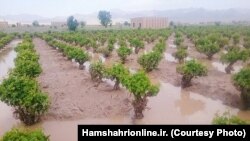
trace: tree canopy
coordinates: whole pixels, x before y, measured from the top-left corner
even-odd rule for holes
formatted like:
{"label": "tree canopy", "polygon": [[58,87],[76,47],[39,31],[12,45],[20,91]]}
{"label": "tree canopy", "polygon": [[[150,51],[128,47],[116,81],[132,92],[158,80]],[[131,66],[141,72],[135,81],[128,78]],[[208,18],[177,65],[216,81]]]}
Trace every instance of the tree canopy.
{"label": "tree canopy", "polygon": [[67,23],[68,29],[72,31],[75,31],[79,24],[78,21],[73,17],[75,16],[70,16],[69,18],[68,16]]}
{"label": "tree canopy", "polygon": [[112,16],[111,16],[110,12],[106,11],[102,10],[104,11],[99,11],[98,17],[100,21],[101,25],[102,25],[106,27],[110,24],[111,24],[112,20],[111,19]]}

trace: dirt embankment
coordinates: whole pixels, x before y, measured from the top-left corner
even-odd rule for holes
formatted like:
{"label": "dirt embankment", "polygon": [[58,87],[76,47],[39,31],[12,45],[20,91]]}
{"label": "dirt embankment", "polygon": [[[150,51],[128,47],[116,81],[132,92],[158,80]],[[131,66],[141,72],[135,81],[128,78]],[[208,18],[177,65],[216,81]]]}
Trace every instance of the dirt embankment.
{"label": "dirt embankment", "polygon": [[130,114],[131,108],[131,96],[123,89],[116,91],[111,90],[114,87],[106,83],[102,83],[97,87],[95,87],[95,83],[92,82],[89,74],[85,71],[79,70],[77,66],[73,63],[62,56],[58,51],[54,50],[44,41],[40,39],[36,38],[34,42],[36,49],[40,56],[40,63],[44,72],[39,76],[38,80],[43,90],[48,93],[51,100],[51,106],[45,119],[72,119],[95,118],[110,118],[116,116],[126,116]]}

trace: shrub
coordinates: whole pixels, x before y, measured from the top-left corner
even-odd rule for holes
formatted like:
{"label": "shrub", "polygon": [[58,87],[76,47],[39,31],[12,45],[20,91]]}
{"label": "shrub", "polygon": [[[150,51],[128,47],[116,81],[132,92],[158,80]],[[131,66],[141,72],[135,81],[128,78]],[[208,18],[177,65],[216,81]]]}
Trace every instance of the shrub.
{"label": "shrub", "polygon": [[173,57],[174,55],[175,59],[178,59],[179,63],[183,63],[185,58],[189,55],[188,54],[186,50],[187,49],[182,48],[178,48],[180,49],[177,49],[176,53],[174,53]]}
{"label": "shrub", "polygon": [[138,54],[140,49],[143,49],[144,48],[144,44],[143,41],[138,40],[140,39],[134,38],[136,39],[132,39],[130,43],[131,46],[135,47],[135,53]]}
{"label": "shrub", "polygon": [[156,52],[163,53],[164,52],[166,48],[166,44],[164,42],[160,42],[158,43],[154,46],[153,51],[158,51]]}
{"label": "shrub", "polygon": [[98,52],[102,53],[105,58],[109,57],[111,55],[112,51],[110,51],[110,48],[104,47],[101,48],[100,49],[99,47]]}
{"label": "shrub", "polygon": [[23,76],[18,76],[10,75],[9,78],[4,80],[0,86],[0,99],[7,104],[14,107],[16,116],[27,125],[31,125],[39,121],[41,115],[42,115],[48,110],[49,104],[49,100],[47,95],[43,93],[39,90],[39,86],[37,82],[34,79]]}
{"label": "shrub", "polygon": [[221,115],[216,114],[216,115],[213,119],[212,124],[219,125],[243,125],[248,124],[247,122],[243,120],[236,116],[232,116],[229,112],[225,112]]}
{"label": "shrub", "polygon": [[192,60],[185,62],[185,63],[178,66],[177,67],[177,72],[181,74],[182,76],[183,74],[182,79],[182,87],[184,88],[190,86],[191,86],[191,82],[192,78],[200,76],[204,76],[207,75],[207,68],[198,62],[194,60]]}
{"label": "shrub", "polygon": [[87,61],[88,61],[90,57],[89,57],[88,53],[87,53],[81,49],[79,48],[72,48],[74,47],[70,48],[68,52],[69,52],[68,54],[69,58],[74,59],[75,59],[75,61],[79,63],[79,69],[83,70],[84,69],[84,65],[83,64]]}
{"label": "shrub", "polygon": [[105,71],[105,67],[103,63],[101,62],[103,61],[98,61],[98,62],[90,64],[89,70],[91,77],[92,80],[99,83],[101,82],[103,77],[104,77],[106,69]]}
{"label": "shrub", "polygon": [[245,109],[250,107],[250,68],[248,67],[241,70],[241,71],[234,75],[233,74],[233,79],[232,77],[235,86],[237,86],[235,87],[241,91],[241,97],[244,104]]}
{"label": "shrub", "polygon": [[209,41],[207,42],[203,45],[198,45],[197,48],[198,51],[205,54],[208,58],[210,60],[211,60],[214,54],[220,51],[220,50],[219,46],[215,43],[213,43]]}
{"label": "shrub", "polygon": [[121,64],[114,64],[113,66],[107,69],[107,77],[112,80],[115,80],[114,90],[115,90],[119,89],[119,85],[121,81],[123,81],[127,78],[129,74],[129,70],[126,68]]}
{"label": "shrub", "polygon": [[127,56],[131,54],[132,50],[126,46],[121,46],[117,51],[118,55],[120,58],[122,63],[124,64],[126,60]]}
{"label": "shrub", "polygon": [[13,130],[9,131],[3,135],[3,136],[0,140],[1,141],[49,141],[49,136],[47,136],[40,130],[32,131],[16,129],[11,129]]}
{"label": "shrub", "polygon": [[143,112],[147,104],[147,97],[152,96],[156,96],[159,91],[159,87],[157,86],[152,85],[149,79],[144,72],[137,72],[124,81],[123,84],[129,91],[133,94],[134,98],[132,105],[133,105],[135,114],[135,118],[139,119],[143,118]]}
{"label": "shrub", "polygon": [[225,69],[226,73],[229,73],[227,74],[231,73],[232,69],[233,71],[233,64],[237,62],[239,60],[244,59],[242,55],[242,53],[241,53],[239,48],[234,48],[230,50],[225,54],[222,54],[220,60],[224,63],[228,63],[228,65]]}
{"label": "shrub", "polygon": [[162,58],[162,54],[158,52],[154,51],[151,52],[147,54],[144,54],[138,58],[138,63],[142,66],[145,71],[149,72],[156,68],[157,68],[158,65]]}

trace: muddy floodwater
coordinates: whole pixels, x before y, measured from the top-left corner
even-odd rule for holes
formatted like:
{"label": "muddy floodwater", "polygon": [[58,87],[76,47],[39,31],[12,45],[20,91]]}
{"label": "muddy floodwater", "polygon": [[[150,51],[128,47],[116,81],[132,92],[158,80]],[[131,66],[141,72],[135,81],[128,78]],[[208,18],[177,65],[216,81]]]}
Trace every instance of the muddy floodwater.
{"label": "muddy floodwater", "polygon": [[[39,123],[33,126],[29,127],[25,126],[13,117],[13,109],[0,101],[0,137],[7,131],[14,127],[27,128],[31,129],[42,128],[47,135],[50,135],[50,139],[53,141],[73,141],[77,140],[77,125],[80,124],[211,124],[211,122],[216,113],[222,113],[228,110],[233,114],[237,115],[243,119],[250,120],[250,111],[244,111],[224,105],[220,100],[214,100],[197,93],[191,91],[187,91],[180,88],[164,81],[160,81],[160,91],[157,96],[149,98],[147,107],[144,113],[144,118],[140,120],[133,120],[133,109],[130,110],[128,115],[119,116],[115,116],[107,118],[82,118],[71,120],[54,119],[50,118],[46,119],[46,118]],[[8,70],[14,67],[14,61],[16,54],[13,48],[17,45],[18,41],[13,41],[5,49],[0,52],[0,80],[8,76]],[[166,60],[170,62],[175,62],[175,60],[171,54],[165,54]],[[112,86],[114,85],[112,81],[104,80],[103,84],[104,83],[110,84]],[[47,50],[42,50],[47,55],[48,52],[52,53],[54,52],[49,49],[44,48]],[[84,64],[87,69],[84,71],[87,71],[89,67],[89,61]],[[104,63],[105,58],[99,57]],[[130,69],[131,72],[136,72],[136,70]],[[56,63],[60,67],[60,63]],[[38,43],[42,41],[37,40]],[[84,81],[85,85],[88,83]],[[65,66],[65,62],[60,62],[63,63]],[[77,69],[76,67],[71,70]],[[92,95],[95,93],[91,93]]]}
{"label": "muddy floodwater", "polygon": [[[4,48],[5,49],[0,50],[0,84],[3,80],[3,79],[7,77],[8,75],[9,70],[14,67],[14,60],[16,57],[16,53],[14,50],[14,49],[17,45],[17,44],[21,42],[21,40],[14,40]],[[15,119],[14,118],[12,112],[13,114],[13,110],[11,107],[0,101],[0,136],[5,132],[10,129],[11,129],[14,124],[18,123],[19,122]]]}

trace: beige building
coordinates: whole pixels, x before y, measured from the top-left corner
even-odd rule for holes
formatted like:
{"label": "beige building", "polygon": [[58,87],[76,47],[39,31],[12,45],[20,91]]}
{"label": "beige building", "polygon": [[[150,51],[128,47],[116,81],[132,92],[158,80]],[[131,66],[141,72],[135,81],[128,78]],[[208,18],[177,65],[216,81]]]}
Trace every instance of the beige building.
{"label": "beige building", "polygon": [[8,22],[4,21],[0,21],[0,28],[4,28],[8,27]]}
{"label": "beige building", "polygon": [[132,18],[131,21],[131,26],[134,28],[150,28],[155,29],[164,28],[168,27],[168,19],[165,17],[139,17],[137,18]]}
{"label": "beige building", "polygon": [[51,22],[51,26],[56,27],[60,27],[67,26],[67,23],[65,22]]}

